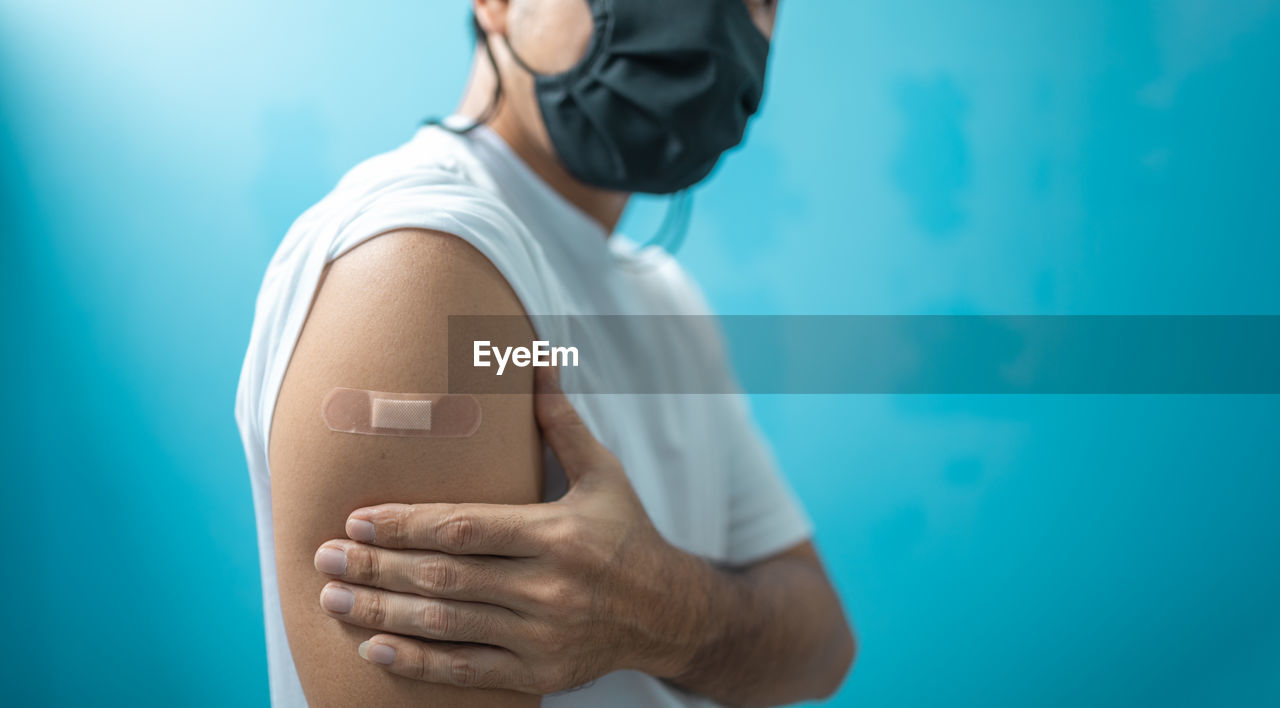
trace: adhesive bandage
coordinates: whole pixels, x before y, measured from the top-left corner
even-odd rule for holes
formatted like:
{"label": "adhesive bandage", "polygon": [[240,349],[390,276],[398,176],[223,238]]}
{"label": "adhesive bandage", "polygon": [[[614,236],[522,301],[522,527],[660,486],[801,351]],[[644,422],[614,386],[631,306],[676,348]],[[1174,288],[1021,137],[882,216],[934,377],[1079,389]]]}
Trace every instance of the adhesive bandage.
{"label": "adhesive bandage", "polygon": [[475,433],[481,423],[481,409],[479,403],[473,396],[462,394],[389,393],[346,388],[335,388],[325,398],[322,404],[322,415],[327,426],[334,431],[360,434],[411,437],[469,437]]}

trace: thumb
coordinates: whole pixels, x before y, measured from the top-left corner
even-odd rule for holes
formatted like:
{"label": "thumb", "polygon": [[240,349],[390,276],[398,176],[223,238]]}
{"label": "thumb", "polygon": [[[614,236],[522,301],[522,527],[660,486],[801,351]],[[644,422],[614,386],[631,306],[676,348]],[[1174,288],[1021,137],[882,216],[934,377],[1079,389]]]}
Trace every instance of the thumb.
{"label": "thumb", "polygon": [[560,461],[570,485],[578,483],[583,476],[618,467],[618,462],[611,452],[597,440],[560,388],[558,373],[554,367],[535,369],[535,399],[536,417],[544,438]]}

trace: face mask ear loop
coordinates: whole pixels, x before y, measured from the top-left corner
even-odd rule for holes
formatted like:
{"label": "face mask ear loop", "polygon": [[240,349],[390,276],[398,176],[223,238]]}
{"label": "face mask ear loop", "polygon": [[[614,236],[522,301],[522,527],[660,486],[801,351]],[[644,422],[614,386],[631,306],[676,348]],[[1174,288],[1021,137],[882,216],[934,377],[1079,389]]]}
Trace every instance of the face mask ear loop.
{"label": "face mask ear loop", "polygon": [[[423,121],[422,126],[437,126],[459,135],[464,135],[491,121],[496,115],[504,96],[503,84],[496,59],[486,33],[475,17],[473,16],[478,41],[482,43],[495,78],[495,85],[493,94],[490,102],[481,115],[465,126],[458,127],[449,125],[444,119],[437,117],[429,118]],[[523,65],[517,57],[517,62]]]}
{"label": "face mask ear loop", "polygon": [[669,253],[673,255],[679,251],[688,233],[691,220],[693,197],[691,190],[687,189],[678,193],[674,198],[673,208],[677,210],[677,219],[670,232],[667,240],[663,247]]}
{"label": "face mask ear loop", "polygon": [[692,207],[692,194],[690,190],[686,189],[675,194],[668,203],[666,213],[662,222],[653,238],[641,246],[639,250],[643,250],[654,246],[662,248],[672,255],[676,253],[685,240],[689,226]]}
{"label": "face mask ear loop", "polygon": [[[509,36],[503,35],[503,41],[506,46],[508,52],[515,63],[525,71],[534,77],[538,77],[540,74],[526,63],[512,47]],[[495,69],[496,72],[496,64]]]}

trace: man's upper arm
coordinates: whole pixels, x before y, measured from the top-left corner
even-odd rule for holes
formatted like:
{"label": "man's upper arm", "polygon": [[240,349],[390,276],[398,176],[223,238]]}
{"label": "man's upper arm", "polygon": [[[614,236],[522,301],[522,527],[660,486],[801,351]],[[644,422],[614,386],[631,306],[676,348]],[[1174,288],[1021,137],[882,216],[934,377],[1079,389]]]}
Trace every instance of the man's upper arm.
{"label": "man's upper arm", "polygon": [[[344,537],[345,517],[357,507],[387,502],[461,502],[532,503],[540,500],[542,484],[541,443],[534,416],[532,395],[481,396],[482,422],[474,437],[457,439],[414,438],[346,434],[329,430],[321,417],[321,400],[335,386],[391,392],[444,393],[447,389],[447,317],[452,314],[523,315],[519,300],[496,269],[477,251],[457,237],[425,231],[401,231],[371,239],[332,264],[323,280],[284,379],[275,410],[269,452],[277,571],[287,636],[302,684],[311,705],[427,705],[475,706],[538,705],[537,697],[461,690],[421,683],[390,675],[358,658],[356,647],[375,632],[336,622],[319,608],[319,594],[327,579],[313,568],[313,553],[324,540]],[[514,369],[504,375],[523,378],[522,389],[532,391],[531,369]]]}

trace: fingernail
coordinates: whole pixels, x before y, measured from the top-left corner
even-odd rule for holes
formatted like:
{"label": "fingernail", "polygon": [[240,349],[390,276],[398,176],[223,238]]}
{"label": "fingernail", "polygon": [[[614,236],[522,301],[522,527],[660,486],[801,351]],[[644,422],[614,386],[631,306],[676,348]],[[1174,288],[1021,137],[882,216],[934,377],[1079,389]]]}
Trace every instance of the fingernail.
{"label": "fingernail", "polygon": [[336,613],[345,614],[351,611],[354,605],[354,596],[352,592],[344,588],[335,586],[328,586],[322,591],[321,602],[322,606],[327,610]]}
{"label": "fingernail", "polygon": [[359,650],[361,657],[373,663],[385,666],[391,665],[395,661],[396,651],[393,647],[382,644],[371,644],[368,640],[360,645]]}
{"label": "fingernail", "polygon": [[314,559],[314,564],[317,570],[323,573],[336,576],[340,576],[345,574],[347,566],[347,561],[345,553],[339,549],[326,547],[322,547],[318,551]]}
{"label": "fingernail", "polygon": [[356,519],[349,519],[346,524],[346,534],[353,540],[364,542],[374,542],[374,527],[372,523],[368,521]]}

